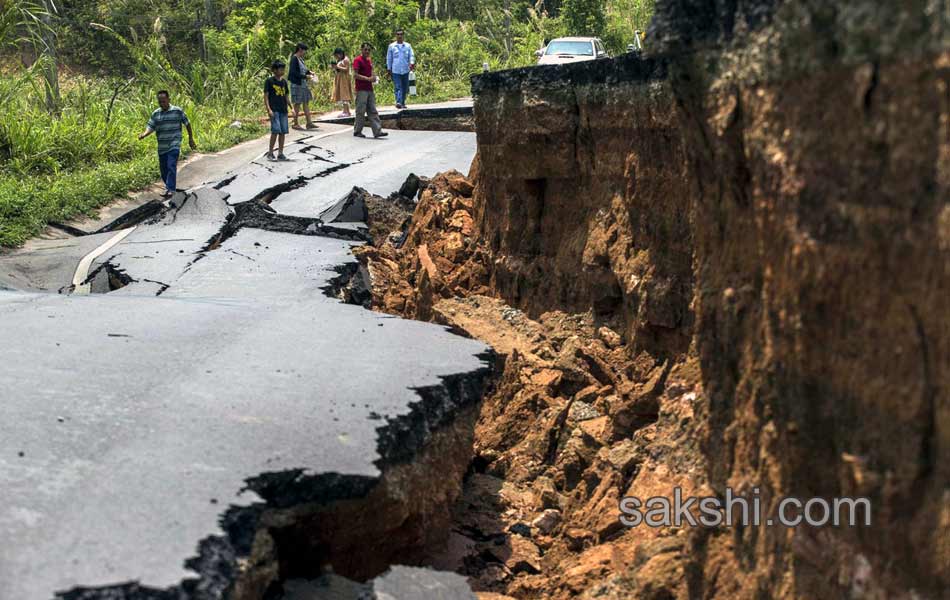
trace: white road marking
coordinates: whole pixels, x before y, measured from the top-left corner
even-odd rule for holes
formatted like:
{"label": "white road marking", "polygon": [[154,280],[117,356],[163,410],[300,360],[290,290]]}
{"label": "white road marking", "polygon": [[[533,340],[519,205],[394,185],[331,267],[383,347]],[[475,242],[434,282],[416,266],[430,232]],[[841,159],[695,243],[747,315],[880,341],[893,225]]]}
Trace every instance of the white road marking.
{"label": "white road marking", "polygon": [[88,295],[91,290],[91,285],[85,282],[89,274],[89,269],[94,261],[103,254],[115,246],[137,229],[137,225],[121,231],[88,254],[82,258],[77,267],[72,281],[73,289],[72,294],[83,295]]}

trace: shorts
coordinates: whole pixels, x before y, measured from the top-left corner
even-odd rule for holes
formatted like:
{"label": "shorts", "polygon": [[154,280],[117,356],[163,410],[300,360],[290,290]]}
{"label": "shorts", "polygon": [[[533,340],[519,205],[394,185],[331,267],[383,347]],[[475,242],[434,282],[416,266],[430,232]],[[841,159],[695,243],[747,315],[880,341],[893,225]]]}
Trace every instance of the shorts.
{"label": "shorts", "polygon": [[288,113],[283,113],[275,111],[271,119],[271,134],[289,134],[289,128]]}
{"label": "shorts", "polygon": [[293,104],[309,103],[312,99],[312,94],[310,88],[306,83],[299,85],[291,83],[290,85],[291,89],[291,100]]}

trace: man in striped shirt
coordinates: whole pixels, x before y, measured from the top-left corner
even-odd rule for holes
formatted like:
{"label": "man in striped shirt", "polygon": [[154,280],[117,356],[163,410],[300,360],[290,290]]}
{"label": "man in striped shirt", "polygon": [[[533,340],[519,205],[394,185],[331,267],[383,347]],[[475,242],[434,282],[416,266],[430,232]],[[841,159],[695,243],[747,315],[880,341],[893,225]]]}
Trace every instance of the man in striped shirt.
{"label": "man in striped shirt", "polygon": [[189,138],[189,145],[192,150],[197,149],[191,125],[183,110],[176,106],[171,105],[169,93],[165,90],[158,92],[157,97],[160,108],[153,112],[144,133],[139,136],[140,141],[154,132],[158,142],[158,155],[161,177],[166,187],[163,197],[167,198],[174,194],[177,188],[177,165],[180,153],[182,138],[182,126],[186,127]]}

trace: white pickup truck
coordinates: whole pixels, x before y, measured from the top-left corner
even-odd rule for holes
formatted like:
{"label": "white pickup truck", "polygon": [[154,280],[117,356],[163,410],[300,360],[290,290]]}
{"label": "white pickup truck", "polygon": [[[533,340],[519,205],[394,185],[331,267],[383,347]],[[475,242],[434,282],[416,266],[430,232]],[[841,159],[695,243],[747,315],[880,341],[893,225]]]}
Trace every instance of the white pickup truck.
{"label": "white pickup truck", "polygon": [[538,50],[535,54],[538,58],[538,65],[560,64],[610,58],[600,38],[588,37],[565,37],[552,40],[544,49]]}

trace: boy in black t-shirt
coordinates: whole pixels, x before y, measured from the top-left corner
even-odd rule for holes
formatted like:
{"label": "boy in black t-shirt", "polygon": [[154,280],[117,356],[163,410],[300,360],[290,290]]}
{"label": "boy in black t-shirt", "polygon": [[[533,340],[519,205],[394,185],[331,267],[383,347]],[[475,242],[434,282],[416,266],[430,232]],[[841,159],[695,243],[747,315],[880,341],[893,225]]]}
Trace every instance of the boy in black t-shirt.
{"label": "boy in black t-shirt", "polygon": [[268,152],[265,157],[269,160],[275,160],[273,153],[275,144],[279,144],[279,152],[276,160],[283,161],[288,160],[284,153],[285,135],[289,133],[288,104],[290,89],[287,81],[284,77],[285,65],[282,61],[275,61],[272,65],[272,71],[273,75],[266,80],[264,86],[264,104],[271,121],[271,134]]}

